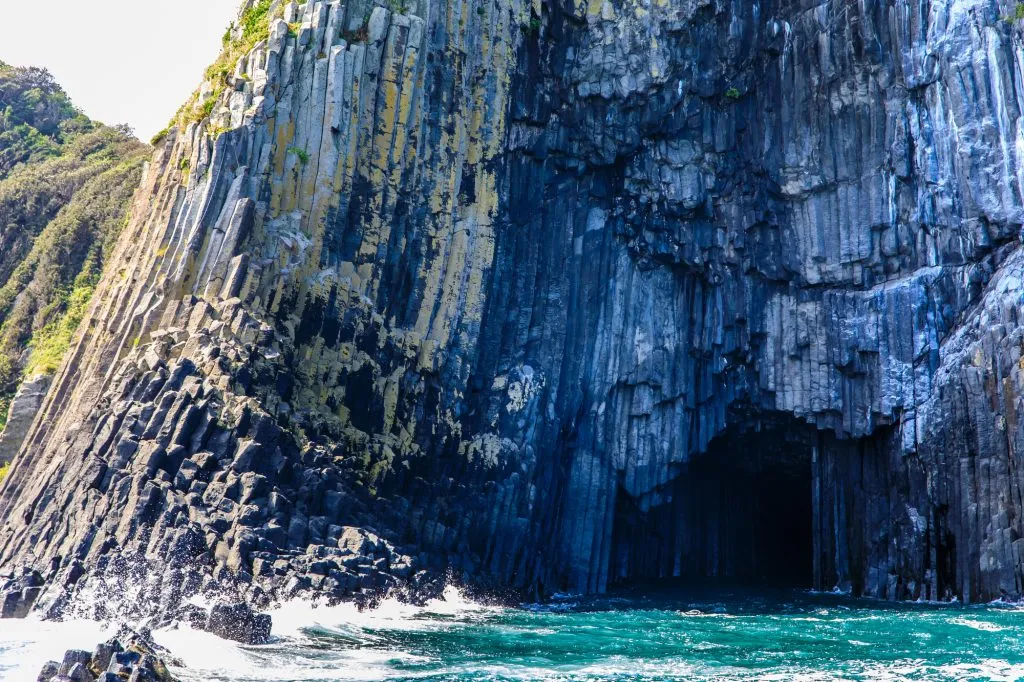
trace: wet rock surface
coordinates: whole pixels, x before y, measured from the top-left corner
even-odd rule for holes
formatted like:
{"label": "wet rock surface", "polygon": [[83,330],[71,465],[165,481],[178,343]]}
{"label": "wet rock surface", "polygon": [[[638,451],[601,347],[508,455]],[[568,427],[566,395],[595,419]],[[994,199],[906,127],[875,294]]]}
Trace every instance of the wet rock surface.
{"label": "wet rock surface", "polygon": [[169,653],[153,643],[150,634],[122,630],[117,636],[97,646],[94,651],[68,650],[60,662],[52,661],[45,664],[38,677],[38,682],[119,682],[127,679],[133,682],[176,682],[168,670]]}
{"label": "wet rock surface", "polygon": [[268,615],[254,613],[244,602],[235,604],[214,606],[209,613],[204,629],[225,639],[231,640],[250,645],[265,644],[270,638],[272,623],[272,618]]}
{"label": "wet rock surface", "polygon": [[28,615],[42,591],[45,584],[44,576],[30,568],[24,568],[15,575],[4,578],[0,575],[0,618],[23,618]]}
{"label": "wet rock surface", "polygon": [[[209,116],[171,131],[156,155],[89,314],[0,495],[0,567],[57,568],[38,609],[65,612],[86,587],[141,585],[148,610],[172,614],[195,591],[228,592],[256,608],[286,598],[365,599],[399,588],[415,590],[447,571],[475,585],[539,596],[562,590],[594,592],[631,579],[681,576],[691,565],[713,578],[732,570],[695,560],[737,543],[738,518],[707,525],[685,505],[704,494],[699,457],[736,457],[723,443],[740,443],[783,472],[796,467],[756,438],[782,422],[795,436],[808,479],[813,585],[894,599],[987,599],[1024,593],[1019,403],[1021,286],[1021,34],[1005,1],[751,3],[742,1],[419,2],[396,12],[389,3],[276,3],[268,37],[195,102]],[[670,516],[673,536],[649,532]]]}

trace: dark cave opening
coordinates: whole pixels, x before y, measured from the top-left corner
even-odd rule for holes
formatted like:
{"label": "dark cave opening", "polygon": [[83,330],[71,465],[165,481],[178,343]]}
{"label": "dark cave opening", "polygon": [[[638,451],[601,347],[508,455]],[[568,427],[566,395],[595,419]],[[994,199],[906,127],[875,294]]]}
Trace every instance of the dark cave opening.
{"label": "dark cave opening", "polygon": [[712,441],[706,453],[694,457],[658,495],[637,500],[620,487],[617,497],[609,580],[611,586],[627,586],[662,581],[694,584],[713,583],[783,587],[811,588],[813,580],[812,456],[815,430],[791,417],[775,416],[740,422]]}

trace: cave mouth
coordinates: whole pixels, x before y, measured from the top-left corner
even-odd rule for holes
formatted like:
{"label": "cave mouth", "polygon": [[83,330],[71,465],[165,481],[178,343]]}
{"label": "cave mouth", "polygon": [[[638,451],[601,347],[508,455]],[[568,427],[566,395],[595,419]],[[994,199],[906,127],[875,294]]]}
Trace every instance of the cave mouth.
{"label": "cave mouth", "polygon": [[813,583],[812,455],[815,441],[814,428],[787,415],[774,415],[736,423],[712,441],[705,453],[694,457],[660,493],[642,500],[631,497],[621,485],[617,495],[612,542],[610,582],[614,588],[667,582],[682,585],[722,584],[765,587],[810,588]]}

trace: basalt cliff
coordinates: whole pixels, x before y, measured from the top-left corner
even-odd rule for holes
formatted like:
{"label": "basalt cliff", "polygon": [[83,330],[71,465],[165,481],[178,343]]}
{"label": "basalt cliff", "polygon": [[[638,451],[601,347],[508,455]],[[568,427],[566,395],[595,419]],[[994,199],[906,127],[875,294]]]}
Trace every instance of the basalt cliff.
{"label": "basalt cliff", "polygon": [[48,581],[36,608],[60,611],[88,590],[138,596],[137,609],[169,609],[196,590],[229,584],[254,606],[292,595],[349,599],[447,573],[477,586],[534,596],[670,578],[774,581],[894,599],[990,599],[1024,594],[1024,248],[1024,38],[1017,4],[1003,0],[390,0],[247,1],[225,39],[225,54],[159,143],[84,320],[0,492],[0,569],[34,568]]}

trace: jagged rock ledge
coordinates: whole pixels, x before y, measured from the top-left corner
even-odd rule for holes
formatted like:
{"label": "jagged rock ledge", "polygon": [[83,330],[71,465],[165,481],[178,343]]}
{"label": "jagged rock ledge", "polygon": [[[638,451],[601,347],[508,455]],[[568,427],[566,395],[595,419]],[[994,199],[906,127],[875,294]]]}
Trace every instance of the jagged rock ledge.
{"label": "jagged rock ledge", "polygon": [[154,643],[148,631],[137,632],[123,628],[117,635],[106,642],[98,645],[93,652],[82,650],[68,650],[59,662],[53,661],[46,663],[38,675],[37,682],[177,682],[167,669],[170,664],[181,665],[172,659],[168,652]]}

